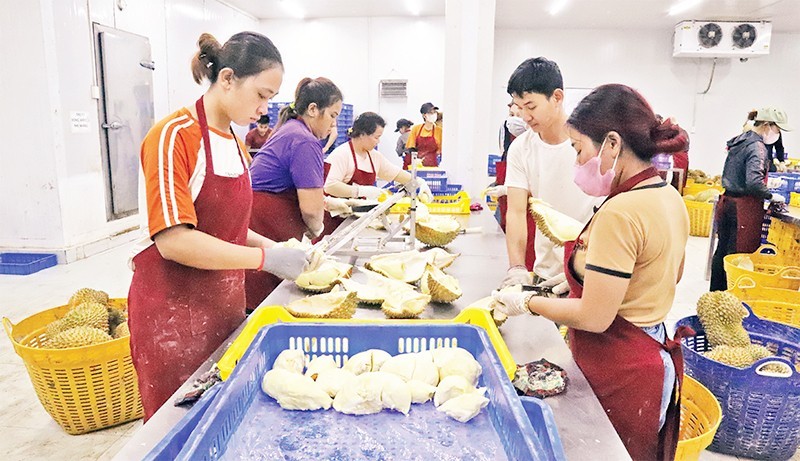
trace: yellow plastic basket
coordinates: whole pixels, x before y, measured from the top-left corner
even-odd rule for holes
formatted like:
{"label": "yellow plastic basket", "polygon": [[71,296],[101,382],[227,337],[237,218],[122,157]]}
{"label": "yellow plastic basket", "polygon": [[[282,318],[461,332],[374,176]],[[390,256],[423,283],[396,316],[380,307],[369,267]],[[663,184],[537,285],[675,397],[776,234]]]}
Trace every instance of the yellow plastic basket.
{"label": "yellow plastic basket", "polygon": [[721,192],[724,192],[724,188],[721,187],[710,182],[704,183],[695,183],[693,180],[690,184],[688,180],[687,183],[683,190],[683,195],[696,195],[701,192],[710,189],[715,189]]}
{"label": "yellow plastic basket", "polygon": [[[427,208],[431,214],[470,214],[470,199],[469,194],[465,191],[461,191],[454,195],[450,195],[434,196],[432,203],[426,203]],[[390,213],[401,214],[408,214],[410,205],[406,203],[397,203],[390,209]],[[381,196],[378,200],[381,201],[385,200],[385,196]]]}
{"label": "yellow plastic basket", "polygon": [[698,460],[701,452],[711,444],[720,424],[722,413],[720,405],[712,393],[700,383],[689,376],[684,374],[681,398],[681,418],[679,436],[679,440],[675,457],[675,461],[683,461]]}
{"label": "yellow plastic basket", "polygon": [[[45,349],[36,347],[47,340],[45,331],[48,324],[64,316],[70,307],[65,305],[49,309],[31,316],[14,325],[8,318],[3,318],[3,324],[17,354],[23,359],[38,397],[45,409],[67,433],[75,435],[105,428],[140,418],[143,414],[136,373],[132,364],[129,339],[125,337],[90,346],[66,349]],[[111,299],[111,304],[121,308],[127,303],[124,299]]]}
{"label": "yellow plastic basket", "polygon": [[786,324],[800,328],[800,291],[763,287],[759,286],[753,278],[748,276],[742,276],[735,282],[735,286],[728,290],[740,300],[748,304],[756,315],[760,318]]}
{"label": "yellow plastic basket", "polygon": [[265,306],[260,308],[251,315],[246,326],[217,363],[220,370],[222,379],[226,380],[260,329],[265,326],[280,322],[344,323],[371,324],[379,323],[404,324],[470,324],[483,328],[488,335],[498,355],[509,378],[513,379],[516,369],[516,365],[494,321],[487,310],[476,308],[467,308],[461,311],[455,318],[443,320],[439,319],[391,320],[383,319],[307,319],[294,317],[281,306]]}
{"label": "yellow plastic basket", "polygon": [[[768,288],[778,288],[792,290],[800,290],[800,267],[788,265],[787,260],[775,246],[769,245],[762,245],[756,252],[749,254],[740,253],[728,255],[723,258],[727,281],[728,289],[734,288],[736,281],[743,276],[747,276],[751,278],[760,286]],[[752,262],[755,270],[750,270],[737,266],[744,257],[748,257]]]}
{"label": "yellow plastic basket", "polygon": [[714,204],[712,203],[688,200],[684,198],[685,203],[689,217],[690,225],[690,235],[695,236],[706,237],[710,236]]}
{"label": "yellow plastic basket", "polygon": [[789,205],[795,207],[800,207],[800,193],[796,192],[790,192],[790,196]]}
{"label": "yellow plastic basket", "polygon": [[787,263],[793,265],[800,265],[800,226],[784,222],[774,216],[771,221],[767,240],[781,250],[785,257]]}

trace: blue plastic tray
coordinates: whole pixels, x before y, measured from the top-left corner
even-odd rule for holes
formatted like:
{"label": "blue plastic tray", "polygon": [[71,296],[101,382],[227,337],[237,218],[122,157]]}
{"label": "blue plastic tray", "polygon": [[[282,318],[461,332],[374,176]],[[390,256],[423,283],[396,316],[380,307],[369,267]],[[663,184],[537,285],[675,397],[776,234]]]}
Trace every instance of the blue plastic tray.
{"label": "blue plastic tray", "polygon": [[0,253],[0,274],[21,275],[28,275],[53,266],[57,265],[57,258],[55,254],[41,253]]}
{"label": "blue plastic tray", "polygon": [[[238,430],[246,428],[253,421],[243,420],[253,402],[263,405],[260,384],[261,378],[282,350],[302,348],[312,357],[328,354],[340,363],[353,354],[371,348],[379,348],[393,354],[426,350],[433,347],[460,346],[471,352],[484,369],[478,385],[487,387],[490,405],[484,410],[509,460],[538,460],[565,459],[551,413],[547,407],[529,401],[527,413],[504,372],[498,357],[484,331],[471,325],[396,325],[330,324],[302,323],[298,324],[277,324],[263,328],[253,341],[236,368],[198,424],[175,459],[207,460],[218,459],[224,455],[228,443]],[[261,420],[265,430],[281,429]],[[363,418],[377,418],[391,413],[383,412]],[[533,425],[529,419],[529,415],[536,419]]]}

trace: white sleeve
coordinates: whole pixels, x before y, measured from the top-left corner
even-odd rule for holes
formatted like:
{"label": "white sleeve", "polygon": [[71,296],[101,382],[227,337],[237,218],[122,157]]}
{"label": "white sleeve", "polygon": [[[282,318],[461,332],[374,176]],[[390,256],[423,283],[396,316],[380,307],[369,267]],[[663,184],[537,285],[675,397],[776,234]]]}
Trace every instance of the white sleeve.
{"label": "white sleeve", "polygon": [[505,186],[523,189],[531,192],[528,179],[527,163],[525,157],[524,141],[528,136],[521,136],[513,141],[508,149],[507,160]]}
{"label": "white sleeve", "polygon": [[349,150],[349,145],[345,143],[335,149],[327,158],[324,163],[330,163],[330,168],[325,183],[325,187],[336,182],[339,181],[346,183],[351,179],[355,169],[352,159],[352,156]]}
{"label": "white sleeve", "polygon": [[388,161],[384,155],[376,150],[370,151],[370,153],[376,173],[377,178],[386,181],[392,181],[402,169],[399,166]]}

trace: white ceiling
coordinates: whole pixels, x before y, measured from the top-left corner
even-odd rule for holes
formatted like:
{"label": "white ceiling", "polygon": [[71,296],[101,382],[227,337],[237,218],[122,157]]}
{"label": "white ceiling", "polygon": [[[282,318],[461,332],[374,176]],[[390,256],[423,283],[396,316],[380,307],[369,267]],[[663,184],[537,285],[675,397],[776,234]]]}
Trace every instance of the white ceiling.
{"label": "white ceiling", "polygon": [[[567,28],[672,29],[677,22],[690,19],[737,20],[771,20],[776,31],[800,32],[800,0],[496,0],[496,25],[500,28]],[[445,12],[445,0],[222,0],[227,3],[260,19],[346,17],[409,16],[443,16]],[[673,5],[684,2],[695,5],[676,15],[669,15],[668,11]],[[561,11],[554,15],[550,13],[551,8],[562,6]]]}

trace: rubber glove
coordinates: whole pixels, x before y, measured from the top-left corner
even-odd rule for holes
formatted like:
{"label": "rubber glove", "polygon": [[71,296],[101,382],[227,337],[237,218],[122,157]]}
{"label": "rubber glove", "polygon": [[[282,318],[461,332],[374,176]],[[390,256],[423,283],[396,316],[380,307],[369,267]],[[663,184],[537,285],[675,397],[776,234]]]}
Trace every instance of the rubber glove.
{"label": "rubber glove", "polygon": [[374,200],[378,198],[384,191],[380,188],[375,186],[356,185],[356,193],[355,197],[363,197],[367,199]]}
{"label": "rubber glove", "polygon": [[560,296],[569,292],[570,288],[565,274],[563,272],[539,284],[539,286],[544,287],[549,287],[553,293]]}
{"label": "rubber glove", "polygon": [[319,229],[310,229],[310,228],[305,232],[304,236],[308,238],[308,239],[312,241],[318,237],[323,233],[324,229],[324,223],[321,223]]}
{"label": "rubber glove", "polygon": [[324,201],[324,205],[325,209],[329,212],[332,217],[335,217],[341,215],[348,215],[352,214],[352,208],[347,204],[347,200],[345,199],[329,196],[325,196]]}
{"label": "rubber glove", "polygon": [[290,248],[274,248],[264,249],[264,261],[260,270],[269,272],[283,279],[293,280],[306,270],[309,262],[309,256],[302,250]]}
{"label": "rubber glove", "polygon": [[499,185],[490,187],[485,190],[485,195],[487,195],[496,201],[498,197],[507,196],[507,187],[504,185]]}
{"label": "rubber glove", "polygon": [[533,296],[533,292],[508,292],[492,291],[492,297],[496,302],[494,308],[508,316],[514,316],[528,314],[534,314],[530,310],[528,306],[529,299]]}
{"label": "rubber glove", "polygon": [[430,188],[424,178],[417,178],[417,185],[419,188],[418,193],[418,199],[424,203],[431,203],[433,200],[433,194]]}
{"label": "rubber glove", "polygon": [[525,266],[517,265],[519,266],[514,266],[508,269],[506,276],[501,284],[501,288],[514,285],[532,285],[532,276]]}
{"label": "rubber glove", "polygon": [[777,172],[781,172],[782,173],[787,171],[787,168],[785,162],[780,161],[774,158],[773,162],[776,168]]}

